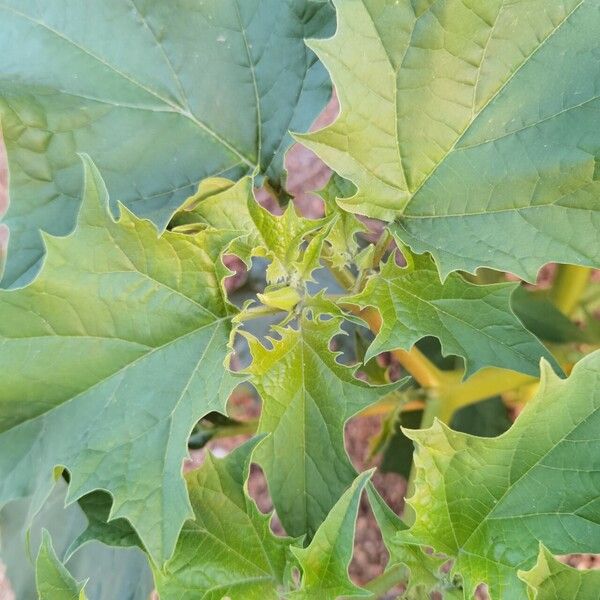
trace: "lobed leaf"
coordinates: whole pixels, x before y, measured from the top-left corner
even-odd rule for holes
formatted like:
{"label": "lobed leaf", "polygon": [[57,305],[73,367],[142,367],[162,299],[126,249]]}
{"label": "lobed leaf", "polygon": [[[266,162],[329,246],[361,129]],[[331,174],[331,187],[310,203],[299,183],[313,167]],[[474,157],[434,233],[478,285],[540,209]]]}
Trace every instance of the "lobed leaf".
{"label": "lobed leaf", "polygon": [[358,587],[351,582],[348,576],[348,568],[352,555],[355,525],[361,495],[370,478],[372,471],[360,474],[338,500],[316,532],[310,544],[305,548],[292,548],[292,552],[296,556],[303,571],[300,589],[290,594],[289,598],[308,600],[316,599],[323,600],[334,600],[338,598],[371,597],[369,592]]}
{"label": "lobed leaf", "polygon": [[141,0],[108,0],[92,4],[71,0],[50,0],[41,4],[33,0],[4,0],[0,5],[0,118],[9,156],[12,201],[5,223],[12,231],[4,287],[31,281],[39,269],[43,248],[38,228],[58,236],[70,232],[75,224],[81,183],[76,152],[90,153],[105,174],[112,198],[121,200],[138,215],[150,218],[162,229],[173,212],[204,178],[224,173],[234,177],[255,173],[269,178],[277,188],[284,184],[283,156],[292,141],[287,130],[306,131],[329,99],[331,88],[325,71],[303,41],[305,37],[328,35],[335,21],[330,4],[305,0],[208,0],[204,2]]}
{"label": "lobed leaf", "polygon": [[205,462],[199,469],[188,474],[186,478],[194,515],[193,519],[186,522],[172,558],[163,569],[154,568],[155,580],[161,599],[194,600],[201,597],[206,600],[219,600],[225,597],[234,600],[278,600],[288,584],[288,550],[293,539],[274,536],[269,527],[270,516],[262,515],[244,489],[250,466],[251,454],[260,438],[254,438],[220,460],[207,453]]}
{"label": "lobed leaf", "polygon": [[44,529],[43,536],[43,540],[36,561],[36,580],[38,596],[40,600],[86,600],[86,596],[84,590],[84,583],[79,583],[75,581],[66,568],[60,561],[56,555],[48,532]]}
{"label": "lobed leaf", "polygon": [[428,430],[408,432],[418,445],[415,461],[418,468],[415,494],[409,502],[416,512],[416,520],[410,530],[399,534],[399,540],[431,546],[455,559],[454,569],[463,576],[466,594],[471,594],[479,582],[487,583],[491,598],[526,599],[525,585],[517,578],[517,570],[533,566],[540,540],[554,553],[600,552],[600,518],[600,443],[597,433],[600,423],[600,352],[596,351],[579,362],[568,379],[562,381],[545,364],[538,394],[528,405],[508,432],[496,438],[480,438],[454,432],[439,422]]}
{"label": "lobed leaf", "polygon": [[263,402],[258,432],[271,433],[257,449],[256,459],[265,471],[274,505],[285,529],[291,535],[312,537],[329,512],[357,475],[344,449],[344,425],[349,418],[395,388],[398,384],[376,387],[372,387],[354,377],[354,369],[339,364],[329,347],[332,337],[340,332],[340,319],[335,317],[325,318],[318,313],[311,319],[305,314],[299,319],[298,328],[277,328],[278,339],[270,340],[273,348],[267,348],[255,338],[247,335],[253,360],[247,371]]}
{"label": "lobed leaf", "polygon": [[595,242],[600,227],[598,161],[600,154],[599,97],[597,91],[600,80],[596,54],[600,7],[595,0],[429,0],[423,1],[335,0],[339,25],[333,38],[310,44],[330,72],[340,99],[341,115],[331,127],[298,138],[358,188],[356,195],[339,201],[346,210],[395,222],[393,232],[417,253],[430,252],[435,258],[443,278],[455,270],[473,271],[482,266],[509,271],[533,282],[539,267],[550,261],[600,266],[600,246]]}
{"label": "lobed leaf", "polygon": [[417,257],[418,268],[400,268],[392,255],[377,274],[370,278],[363,292],[345,300],[363,307],[375,306],[383,318],[381,328],[366,354],[367,360],[382,352],[399,348],[408,350],[421,338],[432,335],[440,339],[443,355],[453,354],[465,359],[467,377],[485,366],[494,366],[534,375],[538,375],[540,356],[557,363],[537,339],[524,327],[511,310],[510,301],[516,286],[510,283],[480,286],[468,283],[459,274],[452,274],[442,283],[433,264],[426,257]]}
{"label": "lobed leaf", "polygon": [[529,571],[519,571],[519,577],[528,584],[530,600],[597,600],[600,588],[600,571],[594,570],[581,570],[570,567],[558,561],[545,547],[541,544],[537,562]]}
{"label": "lobed leaf", "polygon": [[230,332],[230,312],[221,291],[222,267],[218,267],[220,253],[237,233],[212,231],[190,236],[168,232],[159,237],[152,223],[136,219],[125,207],[117,223],[109,216],[107,191],[94,165],[85,157],[85,192],[76,232],[65,238],[44,237],[49,252],[39,277],[26,288],[0,292],[0,370],[4,374],[0,394],[0,504],[32,494],[34,515],[53,486],[53,470],[65,468],[70,471],[69,503],[99,488],[108,491],[114,497],[110,517],[129,519],[153,559],[160,563],[170,557],[183,522],[192,514],[181,471],[191,427],[207,412],[225,410],[225,403],[236,382],[225,368]]}

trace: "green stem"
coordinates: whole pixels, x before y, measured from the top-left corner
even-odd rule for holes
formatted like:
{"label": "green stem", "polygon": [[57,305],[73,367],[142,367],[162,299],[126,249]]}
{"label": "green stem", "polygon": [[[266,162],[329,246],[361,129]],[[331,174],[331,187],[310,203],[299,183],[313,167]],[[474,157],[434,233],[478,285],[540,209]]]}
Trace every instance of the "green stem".
{"label": "green stem", "polygon": [[382,574],[376,577],[362,587],[375,595],[375,598],[379,598],[388,592],[394,586],[407,580],[408,576],[407,569],[402,565],[397,564],[388,569]]}
{"label": "green stem", "polygon": [[580,299],[587,286],[591,272],[590,268],[574,265],[568,265],[560,264],[551,292],[551,297],[556,307],[567,316],[570,316],[578,306]]}

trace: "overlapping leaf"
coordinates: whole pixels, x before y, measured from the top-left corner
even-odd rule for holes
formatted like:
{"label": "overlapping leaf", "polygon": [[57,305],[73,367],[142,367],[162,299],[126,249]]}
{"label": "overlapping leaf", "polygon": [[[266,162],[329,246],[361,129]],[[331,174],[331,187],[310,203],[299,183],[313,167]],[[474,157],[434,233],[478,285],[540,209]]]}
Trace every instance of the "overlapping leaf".
{"label": "overlapping leaf", "polygon": [[430,429],[409,434],[420,446],[415,459],[418,468],[415,496],[410,501],[416,512],[416,521],[410,530],[399,535],[401,540],[428,545],[455,558],[455,570],[463,576],[466,594],[472,593],[479,582],[487,582],[492,599],[509,598],[517,600],[527,598],[525,584],[517,578],[517,570],[532,567],[541,540],[555,555],[577,552],[600,552],[600,386],[600,352],[595,352],[578,363],[568,380],[561,380],[545,365],[539,392],[508,432],[497,438],[479,438],[454,432],[438,422]]}
{"label": "overlapping leaf", "polygon": [[[87,542],[72,555],[72,548],[80,544],[74,542],[85,528],[85,517],[77,502],[65,507],[66,483],[60,479],[41,510],[32,521],[28,516],[31,511],[30,498],[12,502],[0,512],[0,559],[6,568],[6,576],[16,598],[35,598],[35,561],[42,539],[42,532],[48,529],[52,538],[52,544],[58,556],[65,558],[65,566],[76,580],[86,580],[85,592],[93,600],[113,600],[117,597],[132,600],[147,600],[154,586],[146,555],[138,548],[111,547],[98,541],[89,541],[83,534],[79,539]],[[109,497],[104,515],[108,517],[111,502]],[[98,491],[91,496],[102,495]],[[98,529],[94,528],[92,533],[97,533]],[[111,521],[111,526],[119,521]],[[88,509],[86,516],[91,516]]]}
{"label": "overlapping leaf", "polygon": [[297,328],[277,328],[279,339],[271,340],[273,347],[267,348],[255,338],[248,336],[253,361],[248,370],[263,403],[258,431],[271,433],[257,450],[256,458],[266,472],[270,491],[279,516],[289,535],[312,535],[356,475],[344,448],[343,431],[346,420],[390,390],[394,386],[372,387],[355,378],[352,369],[337,363],[336,354],[329,350],[330,339],[340,331],[340,318],[325,319],[320,314],[311,319],[305,314],[301,318]]}
{"label": "overlapping leaf", "polygon": [[225,597],[234,600],[277,600],[290,582],[288,567],[288,549],[293,540],[275,536],[269,528],[269,517],[260,513],[254,502],[245,492],[245,482],[248,475],[252,451],[259,440],[255,438],[221,460],[216,459],[209,453],[204,464],[197,470],[186,476],[194,517],[185,524],[172,559],[166,564],[164,570],[155,568],[155,579],[161,600],[194,600],[198,598],[218,600]]}
{"label": "overlapping leaf", "polygon": [[203,178],[225,172],[235,177],[256,171],[269,177],[276,187],[283,183],[283,155],[291,141],[287,130],[305,131],[328,100],[331,88],[325,71],[302,39],[329,34],[335,20],[330,3],[307,0],[210,0],[203,2],[140,0],[108,0],[92,4],[71,0],[50,0],[41,4],[33,0],[3,0],[0,6],[0,117],[10,159],[12,203],[5,221],[11,231],[10,252],[4,286],[30,280],[37,271],[42,250],[39,228],[58,236],[73,229],[81,184],[76,152],[88,152],[106,175],[112,199],[123,201],[139,215],[149,217],[159,226],[166,224],[172,212]]}
{"label": "overlapping leaf", "polygon": [[[440,571],[445,559],[424,552],[418,545],[400,544],[396,538],[398,532],[407,530],[407,526],[387,505],[372,486],[367,489],[371,507],[381,532],[384,543],[389,553],[389,560],[385,570],[392,569],[402,565],[405,569],[405,598],[420,598],[429,597],[430,593],[436,591],[445,599],[462,597],[449,579],[448,574]],[[397,581],[401,579],[398,574]]]}
{"label": "overlapping leaf", "polygon": [[382,352],[398,348],[409,349],[423,336],[439,337],[443,353],[456,355],[465,358],[467,376],[486,366],[494,366],[534,375],[538,375],[540,356],[553,360],[548,351],[520,322],[511,310],[510,299],[516,285],[511,283],[481,286],[470,284],[457,274],[451,274],[443,284],[431,261],[424,257],[417,257],[417,268],[400,268],[392,255],[378,274],[371,277],[364,291],[347,301],[362,306],[375,306],[382,316],[381,329],[365,355],[367,360]]}
{"label": "overlapping leaf", "polygon": [[84,590],[84,584],[76,582],[64,565],[60,562],[53,548],[50,536],[47,531],[44,531],[42,543],[36,561],[36,581],[39,600],[86,600],[86,596]]}
{"label": "overlapping leaf", "polygon": [[530,600],[597,600],[600,590],[600,570],[581,570],[570,567],[558,561],[543,545],[540,549],[537,563],[531,570],[519,573],[519,577],[528,584]]}
{"label": "overlapping leaf", "polygon": [[34,513],[52,488],[55,467],[66,467],[71,473],[68,501],[78,498],[96,489],[106,489],[113,497],[112,518],[123,517],[131,521],[147,550],[158,563],[169,558],[181,527],[191,510],[181,471],[187,439],[195,422],[209,411],[222,411],[235,381],[225,368],[230,329],[227,305],[221,291],[222,266],[218,256],[236,233],[209,231],[192,236],[168,232],[159,238],[153,224],[139,220],[123,207],[120,221],[114,222],[108,211],[106,190],[96,168],[86,159],[84,200],[76,231],[67,238],[45,238],[48,254],[42,272],[28,288],[0,292],[0,447],[0,504],[32,494]]}
{"label": "overlapping leaf", "polygon": [[292,551],[298,560],[303,571],[300,589],[289,595],[297,600],[335,600],[339,598],[372,597],[369,592],[358,587],[351,582],[348,576],[348,567],[352,556],[355,525],[361,495],[370,477],[370,472],[360,474],[339,499],[317,531],[307,548],[293,548]]}
{"label": "overlapping leaf", "polygon": [[332,126],[300,139],[338,172],[358,186],[356,195],[341,202],[348,210],[388,220],[396,219],[395,233],[417,252],[432,252],[444,277],[453,270],[472,270],[485,265],[533,280],[540,266],[550,261],[600,265],[600,247],[596,242],[600,226],[598,160],[600,155],[599,70],[597,64],[597,32],[600,25],[600,7],[595,0],[472,0],[403,1],[387,0],[335,0],[339,26],[333,39],[310,43],[332,75],[340,99],[341,115]]}

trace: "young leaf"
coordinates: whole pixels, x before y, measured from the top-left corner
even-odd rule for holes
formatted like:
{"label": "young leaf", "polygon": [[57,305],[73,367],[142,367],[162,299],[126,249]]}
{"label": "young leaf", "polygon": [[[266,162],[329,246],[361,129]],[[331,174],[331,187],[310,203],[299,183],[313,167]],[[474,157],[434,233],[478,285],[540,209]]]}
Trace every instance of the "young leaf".
{"label": "young leaf", "polygon": [[19,497],[34,494],[34,513],[52,488],[54,467],[66,467],[71,473],[68,501],[73,501],[96,489],[106,489],[113,497],[112,517],[130,520],[153,559],[161,563],[171,555],[181,526],[191,511],[181,471],[188,436],[194,424],[209,411],[224,411],[226,400],[236,381],[224,368],[230,332],[228,311],[221,290],[219,255],[234,233],[213,231],[191,236],[167,232],[159,238],[153,224],[136,219],[125,207],[118,223],[110,217],[106,190],[97,170],[86,157],[84,199],[76,231],[66,238],[45,237],[48,253],[42,272],[28,288],[0,292],[0,432],[0,505]]}
{"label": "young leaf", "polygon": [[366,472],[360,474],[339,499],[318,529],[309,546],[305,548],[292,548],[292,552],[298,560],[303,571],[301,589],[290,594],[290,598],[297,600],[335,600],[339,598],[372,597],[370,593],[354,585],[348,577],[348,568],[352,555],[356,519],[361,495],[372,473]]}
{"label": "young leaf", "polygon": [[600,11],[595,0],[498,0],[405,2],[365,0],[335,0],[339,24],[334,38],[310,44],[329,70],[340,98],[341,114],[333,126],[298,138],[359,189],[355,195],[340,202],[347,210],[387,220],[396,219],[395,233],[418,253],[432,252],[444,278],[451,270],[473,271],[481,265],[511,271],[532,281],[542,264],[552,261],[599,266],[600,246],[596,242],[600,226],[598,161],[600,154],[600,132],[598,86],[600,79],[596,56]]}
{"label": "young leaf", "polygon": [[331,96],[327,74],[303,41],[305,37],[329,35],[335,22],[330,4],[305,0],[218,0],[163,3],[145,0],[108,0],[90,5],[70,0],[48,0],[41,5],[33,1],[7,0],[0,5],[0,115],[10,163],[12,203],[5,221],[12,233],[4,286],[31,280],[37,271],[43,250],[38,228],[60,236],[72,231],[77,211],[80,183],[76,152],[88,152],[105,171],[112,198],[122,200],[140,216],[149,217],[162,228],[178,205],[193,191],[200,180],[223,172],[235,177],[256,172],[268,176],[276,187],[284,184],[283,156],[292,141],[287,130],[306,131]]}
{"label": "young leaf", "polygon": [[252,178],[246,177],[235,184],[222,178],[213,178],[202,183],[195,195],[189,198],[173,220],[176,231],[189,232],[193,233],[205,228],[228,229],[244,235],[234,242],[230,248],[231,252],[236,254],[248,264],[252,256],[266,257],[271,261],[267,269],[267,281],[273,283],[288,280],[301,268],[309,272],[318,265],[318,256],[314,256],[307,266],[302,264],[301,255],[306,256],[307,252],[301,253],[300,247],[306,235],[325,225],[325,220],[307,219],[299,216],[291,202],[282,216],[277,216],[260,206],[253,196]]}
{"label": "young leaf", "polygon": [[40,600],[86,600],[86,596],[83,589],[85,584],[76,582],[64,565],[62,564],[56,555],[48,532],[44,529],[43,536],[43,540],[36,561],[36,582],[38,595]]}
{"label": "young leaf", "polygon": [[537,562],[530,571],[519,571],[519,576],[529,587],[529,600],[597,600],[600,589],[600,570],[588,570],[582,571],[568,566],[555,559],[548,549],[541,544]]}
{"label": "young leaf", "polygon": [[208,452],[204,465],[185,476],[195,517],[184,525],[173,557],[162,570],[158,567],[154,569],[156,583],[161,600],[184,600],[229,598],[233,600],[277,600],[281,595],[287,570],[287,553],[292,539],[274,536],[269,527],[270,517],[260,513],[253,500],[247,496],[244,486],[249,470],[252,451],[260,438],[254,438],[221,460],[216,459]]}
{"label": "young leaf", "polygon": [[420,338],[431,335],[439,337],[443,353],[457,355],[465,359],[467,377],[485,366],[494,366],[534,375],[539,374],[539,360],[541,356],[553,361],[551,355],[537,339],[524,328],[511,310],[510,299],[516,285],[510,283],[481,286],[470,284],[457,274],[451,274],[443,284],[430,260],[418,257],[419,269],[400,268],[392,256],[383,265],[380,273],[370,278],[363,292],[345,300],[363,306],[375,306],[382,316],[381,329],[365,355],[367,360],[382,352],[399,348],[410,349]]}
{"label": "young leaf", "polygon": [[356,216],[340,209],[336,201],[337,199],[352,196],[355,191],[353,184],[334,173],[327,184],[319,193],[325,204],[327,217],[334,221],[332,228],[327,237],[332,250],[331,260],[334,267],[342,267],[351,263],[358,253],[359,248],[356,234],[368,231],[366,226],[359,221]]}
{"label": "young leaf", "polygon": [[455,558],[455,570],[463,576],[466,594],[472,593],[479,582],[487,582],[491,598],[526,599],[525,585],[517,578],[517,570],[533,565],[540,540],[556,554],[576,552],[600,552],[600,462],[600,441],[597,435],[600,424],[600,352],[596,351],[579,362],[567,380],[558,379],[548,365],[544,365],[539,392],[526,408],[509,431],[497,438],[480,438],[454,432],[438,421],[429,430],[408,432],[419,446],[415,459],[418,469],[415,494],[410,502],[416,513],[416,521],[409,531],[400,534],[400,540],[430,546]]}
{"label": "young leaf", "polygon": [[356,475],[345,451],[343,435],[345,422],[353,415],[397,386],[372,387],[354,377],[354,369],[339,364],[336,359],[337,355],[328,349],[331,338],[340,332],[340,319],[317,316],[311,319],[304,313],[297,328],[277,329],[280,339],[270,340],[274,346],[269,350],[255,338],[247,335],[253,360],[247,371],[263,402],[259,431],[271,433],[257,450],[256,460],[264,468],[277,512],[287,532],[295,537],[305,534],[311,537]]}

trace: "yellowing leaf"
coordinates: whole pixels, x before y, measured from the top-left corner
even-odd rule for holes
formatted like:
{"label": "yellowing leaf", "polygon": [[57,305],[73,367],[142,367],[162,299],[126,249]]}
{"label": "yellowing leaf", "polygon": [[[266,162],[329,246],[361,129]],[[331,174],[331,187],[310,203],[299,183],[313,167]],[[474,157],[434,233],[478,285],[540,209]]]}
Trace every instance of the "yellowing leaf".
{"label": "yellowing leaf", "polygon": [[519,571],[519,577],[528,584],[530,600],[597,600],[600,592],[600,570],[579,570],[561,563],[542,545],[540,549],[537,562],[530,571]]}

